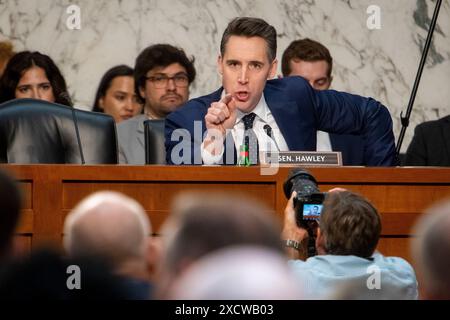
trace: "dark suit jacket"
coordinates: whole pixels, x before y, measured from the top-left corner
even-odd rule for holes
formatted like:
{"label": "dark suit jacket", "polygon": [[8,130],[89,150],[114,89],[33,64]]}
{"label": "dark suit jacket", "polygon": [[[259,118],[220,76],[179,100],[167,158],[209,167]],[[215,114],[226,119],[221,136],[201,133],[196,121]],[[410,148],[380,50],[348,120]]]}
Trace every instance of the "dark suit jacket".
{"label": "dark suit jacket", "polygon": [[450,166],[450,115],[438,120],[425,122],[416,126],[414,136],[408,148],[405,158],[404,165],[413,166]]}
{"label": "dark suit jacket", "polygon": [[333,151],[340,151],[342,154],[343,164],[349,166],[365,166],[369,161],[364,160],[364,141],[362,137],[358,135],[340,134],[330,133],[329,135],[332,148]]}
{"label": "dark suit jacket", "polygon": [[[264,94],[267,104],[290,150],[303,151],[314,151],[316,147],[316,131],[320,130],[332,133],[362,135],[365,143],[364,156],[369,166],[390,166],[395,164],[395,145],[391,119],[388,109],[373,99],[330,90],[324,91],[316,91],[302,77],[288,77],[281,79],[270,80],[265,84]],[[167,164],[173,164],[172,153],[183,157],[182,164],[201,164],[201,145],[204,133],[206,129],[204,118],[211,103],[220,100],[222,88],[211,94],[188,101],[185,105],[168,116],[165,129]],[[231,164],[236,162],[236,156],[230,156],[224,153],[225,164]],[[225,139],[230,142],[231,134]]]}

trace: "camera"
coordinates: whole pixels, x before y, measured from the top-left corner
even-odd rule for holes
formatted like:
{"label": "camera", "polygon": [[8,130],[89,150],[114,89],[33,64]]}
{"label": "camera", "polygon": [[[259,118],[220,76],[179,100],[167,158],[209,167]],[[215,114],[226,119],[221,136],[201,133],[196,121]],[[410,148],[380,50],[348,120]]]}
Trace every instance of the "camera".
{"label": "camera", "polygon": [[316,255],[315,242],[317,228],[323,208],[323,203],[325,199],[326,193],[321,193],[318,187],[316,179],[306,170],[298,168],[291,170],[283,186],[285,195],[289,200],[294,190],[297,194],[293,201],[297,225],[307,230],[309,235],[308,250],[308,257]]}
{"label": "camera", "polygon": [[309,226],[308,221],[316,221],[320,220],[320,214],[321,214],[326,193],[322,193],[320,192],[315,179],[307,170],[298,168],[291,170],[285,183],[284,184],[284,190],[285,196],[289,199],[294,191],[298,193],[294,199],[294,206],[296,214],[296,220],[298,225],[305,228]]}

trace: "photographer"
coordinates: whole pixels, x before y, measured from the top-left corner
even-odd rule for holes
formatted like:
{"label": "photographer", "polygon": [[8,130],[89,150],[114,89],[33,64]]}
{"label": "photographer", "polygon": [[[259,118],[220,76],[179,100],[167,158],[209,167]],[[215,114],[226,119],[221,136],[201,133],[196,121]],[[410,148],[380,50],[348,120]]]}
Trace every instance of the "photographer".
{"label": "photographer", "polygon": [[[297,223],[296,212],[294,200],[297,196],[297,192],[293,191],[285,209],[282,236],[285,243],[288,256],[292,259],[289,263],[299,280],[305,299],[333,298],[343,294],[342,290],[351,282],[353,289],[358,284],[358,289],[367,290],[369,298],[380,299],[393,298],[400,299],[417,299],[417,284],[414,270],[405,260],[395,257],[386,257],[375,251],[381,232],[381,222],[379,214],[370,202],[361,196],[342,189],[333,189],[326,195],[320,219],[314,231],[308,230]],[[316,235],[315,246],[318,256],[308,257],[308,239],[311,234]]]}

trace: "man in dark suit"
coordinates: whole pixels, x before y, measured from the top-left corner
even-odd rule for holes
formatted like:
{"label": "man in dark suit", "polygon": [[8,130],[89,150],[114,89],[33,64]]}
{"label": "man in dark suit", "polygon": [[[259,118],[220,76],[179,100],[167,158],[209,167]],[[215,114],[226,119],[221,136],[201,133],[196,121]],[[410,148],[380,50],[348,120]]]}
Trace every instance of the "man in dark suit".
{"label": "man in dark suit", "polygon": [[407,150],[404,165],[411,166],[450,166],[450,115],[437,120],[425,122],[418,125],[415,129],[414,136]]}
{"label": "man in dark suit", "polygon": [[[282,58],[282,72],[284,77],[291,76],[300,76],[306,79],[315,90],[328,90],[333,79],[332,74],[333,60],[328,49],[322,44],[316,41],[306,38],[304,39],[293,41],[284,52]],[[321,131],[317,131],[317,151],[341,151],[344,165],[365,165],[369,162],[364,158],[364,142],[362,137],[357,135],[338,134]]]}
{"label": "man in dark suit", "polygon": [[311,151],[316,149],[316,133],[317,129],[329,132],[355,134],[363,135],[365,141],[364,156],[368,161],[367,165],[376,166],[390,166],[394,164],[395,152],[391,118],[387,109],[375,100],[333,91],[315,91],[302,77],[289,77],[284,79],[268,80],[275,76],[277,66],[276,53],[276,30],[262,19],[244,17],[234,19],[225,30],[221,43],[221,54],[218,59],[218,68],[222,76],[223,87],[209,95],[192,100],[166,118],[166,140],[167,162],[171,164],[233,164],[237,162],[236,151],[242,146],[249,146],[251,163],[255,163],[253,155],[258,151],[285,150]]}

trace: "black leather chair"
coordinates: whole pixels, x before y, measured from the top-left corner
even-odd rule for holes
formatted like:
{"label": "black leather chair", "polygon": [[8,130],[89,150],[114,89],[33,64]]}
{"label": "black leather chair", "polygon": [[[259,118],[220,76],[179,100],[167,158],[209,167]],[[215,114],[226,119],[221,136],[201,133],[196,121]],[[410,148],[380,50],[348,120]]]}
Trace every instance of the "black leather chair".
{"label": "black leather chair", "polygon": [[77,121],[84,160],[86,164],[118,164],[116,129],[114,119],[109,115],[73,109],[69,107],[41,100],[31,99],[15,99],[0,105],[0,162],[7,163],[45,163],[50,164],[65,163],[78,164],[82,163],[80,150],[74,120],[74,115]]}
{"label": "black leather chair", "polygon": [[145,120],[144,123],[145,147],[145,164],[166,164],[165,139],[164,132],[165,120]]}

